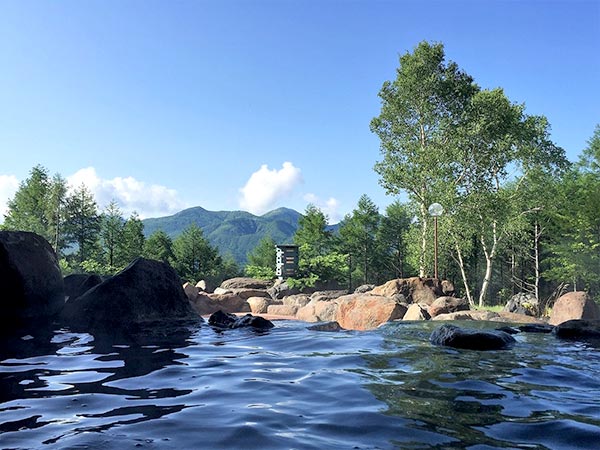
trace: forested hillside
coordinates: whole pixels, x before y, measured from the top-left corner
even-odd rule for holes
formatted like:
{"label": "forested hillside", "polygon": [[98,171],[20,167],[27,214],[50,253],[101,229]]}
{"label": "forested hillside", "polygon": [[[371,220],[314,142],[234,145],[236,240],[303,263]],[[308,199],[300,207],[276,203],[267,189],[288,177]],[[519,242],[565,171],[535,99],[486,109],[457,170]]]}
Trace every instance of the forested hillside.
{"label": "forested hillside", "polygon": [[256,216],[244,211],[209,211],[201,207],[193,207],[170,216],[158,218],[143,219],[144,233],[147,237],[159,230],[164,231],[170,238],[175,238],[193,223],[199,226],[203,231],[205,238],[224,255],[230,254],[240,265],[245,263],[247,253],[255,248],[262,239],[269,236],[277,243],[290,243],[298,225],[301,214],[294,210],[286,208],[280,208],[267,213],[261,216]]}

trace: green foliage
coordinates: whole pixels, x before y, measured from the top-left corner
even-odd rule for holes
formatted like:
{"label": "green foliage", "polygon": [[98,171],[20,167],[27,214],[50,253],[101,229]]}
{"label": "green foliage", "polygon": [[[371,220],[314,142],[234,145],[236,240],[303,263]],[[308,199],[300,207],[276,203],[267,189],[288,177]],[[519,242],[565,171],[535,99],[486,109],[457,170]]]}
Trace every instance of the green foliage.
{"label": "green foliage", "polygon": [[67,198],[66,211],[67,220],[65,226],[65,232],[68,239],[77,245],[77,250],[75,254],[76,259],[80,264],[89,259],[94,258],[99,251],[99,247],[100,217],[98,213],[97,205],[92,194],[83,183]]}
{"label": "green foliage", "polygon": [[143,256],[147,258],[169,263],[174,260],[173,247],[173,243],[170,237],[162,230],[157,230],[145,240],[143,252]]}
{"label": "green foliage", "polygon": [[48,240],[58,254],[67,246],[63,230],[65,219],[64,209],[67,189],[66,182],[58,173],[51,180],[47,169],[39,165],[32,168],[28,178],[21,183],[14,197],[8,201],[8,211],[5,217],[3,229],[35,232]]}
{"label": "green foliage", "polygon": [[174,263],[174,267],[183,279],[194,283],[202,279],[208,278],[214,274],[214,269],[220,265],[221,259],[218,254],[217,250],[212,247],[204,237],[202,230],[196,224],[192,224],[181,233],[173,242]]}
{"label": "green foliage", "polygon": [[452,165],[456,158],[455,147],[449,144],[463,118],[464,111],[471,98],[478,90],[471,77],[460,70],[454,62],[446,63],[443,45],[421,42],[414,50],[401,56],[396,79],[392,82],[386,81],[379,93],[382,102],[381,113],[371,121],[371,131],[377,134],[380,140],[383,159],[375,165],[375,170],[380,176],[380,182],[387,192],[394,195],[406,192],[411,200],[417,203],[421,230],[421,245],[419,257],[419,271],[421,276],[425,275],[425,248],[428,223],[427,207],[434,201],[439,201],[440,193],[444,191],[455,176]]}
{"label": "green foliage", "polygon": [[357,208],[353,210],[352,214],[346,216],[340,225],[339,232],[342,252],[352,255],[352,259],[357,263],[364,285],[376,279],[376,274],[371,274],[370,269],[374,268],[379,258],[378,248],[376,241],[381,217],[377,207],[374,203],[367,195],[362,195],[358,202]]}
{"label": "green foliage", "polygon": [[386,278],[402,278],[413,270],[407,262],[408,246],[408,234],[412,226],[412,218],[414,214],[407,205],[402,204],[398,201],[395,201],[386,208],[385,215],[381,217],[380,227],[377,231],[376,241],[378,246],[378,252],[381,256],[381,263]]}
{"label": "green foliage", "polygon": [[133,212],[129,218],[124,223],[122,231],[122,239],[119,248],[120,263],[125,266],[135,259],[143,254],[145,241],[144,230],[144,226],[137,213]]}
{"label": "green foliage", "polygon": [[276,254],[276,242],[269,236],[265,236],[258,244],[247,256],[248,263],[244,270],[245,275],[249,277],[261,279],[270,279],[275,278]]}
{"label": "green foliage", "polygon": [[258,265],[254,265],[248,264],[244,269],[244,274],[249,277],[259,279],[265,279],[267,280],[275,278],[276,274],[275,273],[275,269],[271,267],[262,266]]}
{"label": "green foliage", "polygon": [[297,227],[300,214],[292,209],[280,208],[258,217],[243,211],[208,211],[200,207],[190,208],[168,217],[143,219],[146,237],[158,230],[162,230],[172,239],[176,238],[182,231],[193,223],[197,224],[203,231],[205,237],[211,245],[219,249],[222,255],[231,254],[238,264],[245,265],[248,253],[252,251],[264,237],[270,236],[277,244],[290,244]]}
{"label": "green foliage", "polygon": [[304,214],[299,220],[297,229],[293,239],[295,244],[302,248],[301,258],[309,259],[321,255],[327,254],[331,248],[332,244],[332,233],[327,229],[328,217],[315,205],[309,204],[306,209]]}
{"label": "green foliage", "polygon": [[274,272],[276,263],[276,242],[269,236],[265,236],[258,244],[247,256],[248,264],[250,266],[269,268]]}
{"label": "green foliage", "polygon": [[[301,259],[299,266],[299,273],[297,277],[288,279],[289,286],[302,288],[307,287],[314,287],[317,282],[328,282],[335,281],[342,283],[346,281],[348,277],[348,256],[337,252],[332,252],[326,255],[321,255],[308,259]],[[300,252],[302,255],[302,247],[300,247]]]}
{"label": "green foliage", "polygon": [[123,225],[122,212],[115,201],[113,199],[107,206],[101,216],[101,222],[100,231],[101,243],[105,261],[109,267],[114,267],[120,264],[118,256],[120,244],[122,246],[123,236]]}

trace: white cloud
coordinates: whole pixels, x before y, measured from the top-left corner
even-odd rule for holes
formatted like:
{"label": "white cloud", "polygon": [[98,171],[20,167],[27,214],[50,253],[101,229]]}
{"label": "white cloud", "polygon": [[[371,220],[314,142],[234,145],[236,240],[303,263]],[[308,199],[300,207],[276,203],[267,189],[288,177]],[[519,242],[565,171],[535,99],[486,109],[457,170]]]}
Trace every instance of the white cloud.
{"label": "white cloud", "polygon": [[187,206],[180,198],[176,190],[160,185],[153,184],[149,185],[132,177],[116,177],[112,179],[101,179],[93,167],[87,167],[66,178],[72,190],[84,183],[93,194],[100,208],[104,208],[110,201],[115,200],[126,216],[135,211],[139,214],[141,218],[161,216],[175,213]]}
{"label": "white cloud", "polygon": [[250,176],[244,187],[240,189],[242,195],[240,199],[240,207],[254,214],[263,214],[271,209],[281,200],[289,196],[298,185],[303,181],[300,169],[296,167],[290,162],[284,162],[281,169],[277,170],[276,169],[270,170],[266,164]]}
{"label": "white cloud", "polygon": [[14,175],[0,175],[0,223],[4,222],[4,215],[8,212],[7,205],[8,201],[13,198],[19,186],[19,182]]}
{"label": "white cloud", "polygon": [[342,219],[342,215],[339,210],[340,204],[338,200],[333,197],[331,197],[326,200],[321,200],[319,197],[312,193],[308,193],[303,196],[303,199],[308,203],[312,204],[316,206],[327,216],[329,220],[329,224],[333,224],[337,223]]}

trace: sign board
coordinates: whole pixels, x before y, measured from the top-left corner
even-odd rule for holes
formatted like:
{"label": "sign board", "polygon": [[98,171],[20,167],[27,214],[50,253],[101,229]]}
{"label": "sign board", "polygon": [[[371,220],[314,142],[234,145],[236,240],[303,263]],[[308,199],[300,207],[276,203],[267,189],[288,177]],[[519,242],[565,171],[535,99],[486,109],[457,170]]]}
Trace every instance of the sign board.
{"label": "sign board", "polygon": [[298,269],[299,253],[299,247],[295,245],[276,245],[276,275],[280,278],[294,277],[297,273]]}

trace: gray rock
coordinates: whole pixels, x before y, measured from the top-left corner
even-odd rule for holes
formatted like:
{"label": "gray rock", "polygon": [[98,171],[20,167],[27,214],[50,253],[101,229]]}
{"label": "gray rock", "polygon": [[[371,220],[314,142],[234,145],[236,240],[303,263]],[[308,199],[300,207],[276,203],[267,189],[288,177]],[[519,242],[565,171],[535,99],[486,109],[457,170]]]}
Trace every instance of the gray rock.
{"label": "gray rock", "polygon": [[539,307],[538,301],[534,295],[525,293],[520,293],[513,296],[507,303],[503,309],[504,312],[507,312],[532,316],[537,315]]}
{"label": "gray rock", "polygon": [[430,342],[435,345],[474,350],[497,350],[509,348],[517,341],[509,334],[503,331],[494,330],[486,331],[468,329],[464,329],[453,325],[446,324],[433,331],[430,337]]}
{"label": "gray rock", "polygon": [[260,289],[265,290],[272,286],[273,283],[269,280],[261,280],[252,278],[242,277],[238,277],[223,281],[220,287],[224,289]]}
{"label": "gray rock", "polygon": [[364,285],[358,286],[354,291],[354,293],[360,294],[369,292],[375,288],[375,285],[373,284],[366,284]]}
{"label": "gray rock", "polygon": [[2,294],[0,298],[1,311],[0,316],[0,333],[7,332],[19,326],[49,321],[54,316],[63,308],[65,301],[65,296],[63,279],[56,256],[52,248],[44,238],[34,233],[17,231],[0,231],[0,285],[2,289]]}

